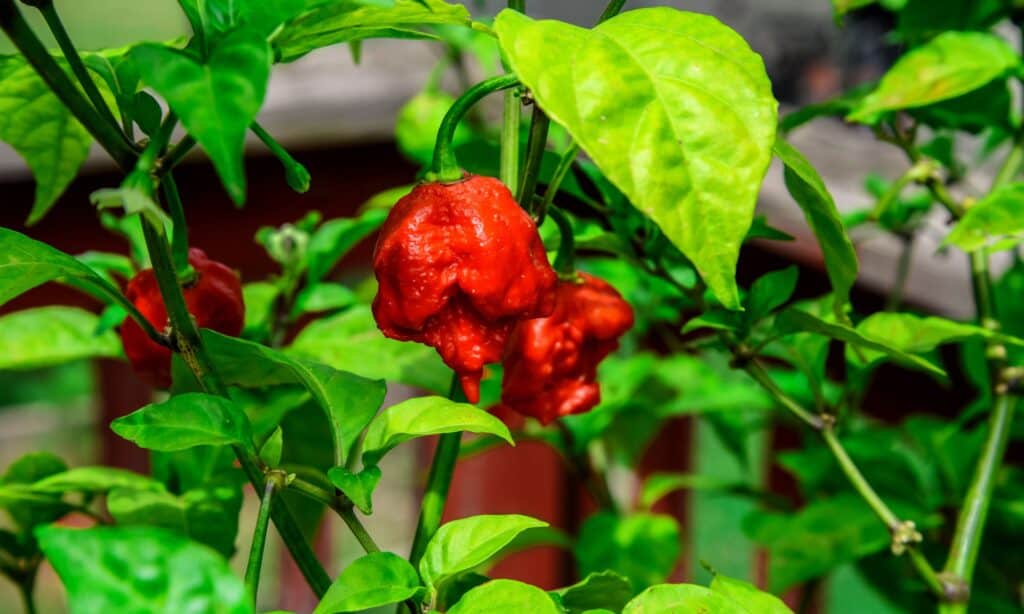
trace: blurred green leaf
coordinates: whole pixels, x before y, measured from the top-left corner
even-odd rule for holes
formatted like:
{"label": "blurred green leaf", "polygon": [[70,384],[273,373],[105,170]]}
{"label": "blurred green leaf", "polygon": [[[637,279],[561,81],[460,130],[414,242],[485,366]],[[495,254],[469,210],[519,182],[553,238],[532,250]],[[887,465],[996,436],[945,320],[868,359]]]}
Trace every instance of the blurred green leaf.
{"label": "blurred green leaf", "polygon": [[582,580],[571,586],[553,591],[561,605],[569,614],[580,614],[586,611],[601,608],[619,612],[634,595],[634,591],[628,579],[614,572],[608,571],[590,573]]}
{"label": "blurred green leaf", "polygon": [[646,513],[637,513],[622,517],[610,512],[599,512],[588,518],[581,528],[575,552],[580,573],[584,575],[605,570],[613,571],[629,579],[635,592],[666,580],[678,562],[682,550],[680,528],[674,519],[669,516]]}
{"label": "blurred green leaf", "polygon": [[899,59],[882,78],[877,89],[863,99],[847,118],[852,121],[875,123],[880,113],[919,107],[954,98],[971,92],[1006,74],[1020,64],[1019,56],[1008,43],[994,34],[971,32],[945,32],[930,41],[912,50]]}
{"label": "blurred green leaf", "polygon": [[308,283],[312,284],[324,278],[345,254],[361,241],[374,232],[383,224],[388,212],[384,210],[371,209],[354,218],[339,218],[327,221],[314,231],[310,237],[306,253],[308,272]]}
{"label": "blurred green leaf", "polygon": [[49,526],[36,531],[40,546],[67,589],[71,614],[94,614],[98,612],[203,612],[207,614],[252,614],[253,609],[241,580],[233,575],[224,559],[211,550],[168,531],[152,528],[97,528],[82,530]]}
{"label": "blurred green leaf", "polygon": [[746,312],[744,315],[748,322],[753,323],[758,321],[769,315],[776,309],[789,301],[795,291],[799,273],[799,269],[795,265],[779,270],[770,272],[758,278],[752,285],[745,301]]}
{"label": "blurred green leaf", "polygon": [[111,467],[97,466],[84,466],[70,469],[44,477],[35,482],[32,487],[37,492],[51,493],[80,492],[91,494],[103,493],[118,488],[131,488],[135,490],[162,490],[161,484],[149,477],[125,470]]}
{"label": "blurred green leaf", "polygon": [[677,614],[683,612],[705,612],[719,614],[750,614],[747,610],[723,595],[701,586],[686,584],[664,584],[650,587],[627,604],[621,614]]}
{"label": "blurred green leaf", "polygon": [[1012,248],[1024,240],[1024,183],[1014,183],[1000,187],[983,197],[969,208],[966,213],[956,224],[944,241],[948,245],[955,245],[967,252],[973,252],[985,248],[992,250],[1003,250]]}
{"label": "blurred green leaf", "polygon": [[468,403],[458,403],[444,397],[430,396],[410,399],[389,407],[379,414],[369,425],[362,445],[363,462],[368,465],[376,464],[388,451],[403,442],[418,437],[463,431],[498,436],[514,446],[514,442],[506,424],[486,411]]}
{"label": "blurred green leaf", "polygon": [[[67,470],[67,465],[62,459],[49,452],[31,452],[15,460],[0,479],[0,507],[4,508],[18,527],[26,531],[31,531],[34,527],[52,522],[67,513],[69,509],[67,505],[61,502],[60,491],[53,496],[32,492],[28,487],[49,476],[62,473]],[[18,487],[15,491],[12,487]]]}
{"label": "blurred green leaf", "polygon": [[753,585],[747,582],[729,577],[716,573],[710,586],[711,590],[728,598],[751,613],[764,614],[793,614],[792,610],[781,600],[775,596],[759,590]]}
{"label": "blurred green leaf", "polygon": [[0,369],[35,369],[88,358],[121,357],[121,342],[112,330],[98,334],[99,318],[95,315],[79,308],[56,306],[49,306],[11,313],[0,317]]}
{"label": "blurred green leaf", "polygon": [[351,612],[364,610],[401,602],[414,596],[422,590],[417,572],[408,561],[390,552],[374,552],[357,559],[346,567],[324,595],[313,614],[332,614],[338,612]]}
{"label": "blurred green leaf", "polygon": [[[395,138],[398,148],[406,157],[422,166],[429,166],[432,161],[434,148],[439,127],[446,113],[455,101],[454,97],[436,87],[429,85],[405,104],[399,111],[395,126]],[[468,142],[472,137],[472,132],[462,121],[456,128],[452,141],[452,147],[458,147]]]}

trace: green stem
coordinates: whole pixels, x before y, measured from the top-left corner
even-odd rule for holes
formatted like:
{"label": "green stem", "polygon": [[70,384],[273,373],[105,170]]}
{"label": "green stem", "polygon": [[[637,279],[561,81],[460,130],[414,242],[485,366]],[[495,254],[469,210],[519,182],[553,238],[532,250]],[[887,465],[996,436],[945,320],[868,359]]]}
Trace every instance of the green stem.
{"label": "green stem", "polygon": [[186,135],[182,140],[172,147],[162,159],[160,167],[157,172],[158,176],[169,172],[174,169],[195,146],[198,142],[190,135]]}
{"label": "green stem", "polygon": [[462,179],[462,173],[455,156],[453,142],[454,133],[459,123],[472,106],[491,93],[513,87],[518,84],[518,79],[513,75],[501,75],[483,81],[472,87],[456,100],[446,114],[439,128],[433,159],[432,169],[437,176],[436,179],[443,182],[454,182]]}
{"label": "green stem", "polygon": [[833,454],[850,483],[888,528],[892,530],[898,528],[902,522],[897,517],[874,490],[845,450],[836,436],[832,426],[827,426],[821,430],[823,439]]}
{"label": "green stem", "polygon": [[607,20],[618,14],[622,9],[626,0],[611,0],[599,18],[599,23]]}
{"label": "green stem", "polygon": [[499,175],[502,182],[507,186],[515,186],[519,176],[519,148],[520,140],[519,134],[521,118],[521,103],[518,92],[513,89],[505,92],[503,100],[503,117],[501,133],[500,156],[500,166]]}
{"label": "green stem", "polygon": [[778,386],[759,362],[755,359],[748,359],[744,366],[744,370],[770,394],[776,401],[780,405],[789,411],[795,416],[812,428],[821,431],[825,426],[824,421],[819,417],[808,411],[783,391]]}
{"label": "green stem", "polygon": [[257,604],[258,590],[263,558],[268,530],[270,517],[275,491],[283,481],[282,477],[268,476],[260,502],[260,506],[244,578],[247,591],[253,604]]}
{"label": "green stem", "polygon": [[612,495],[605,475],[596,469],[590,455],[585,452],[575,453],[575,438],[567,426],[561,421],[556,422],[562,441],[562,452],[569,464],[570,468],[577,478],[587,489],[600,509],[617,513],[618,508]]}
{"label": "green stem", "polygon": [[36,614],[37,611],[33,595],[34,576],[32,581],[27,581],[19,582],[18,585],[19,593],[21,596],[24,607],[25,614]]}
{"label": "green stem", "polygon": [[914,235],[900,237],[901,246],[894,283],[886,300],[885,311],[896,311],[899,307],[902,301],[911,266],[915,239]]}
{"label": "green stem", "polygon": [[574,274],[574,238],[572,224],[566,215],[560,210],[556,208],[552,208],[549,212],[552,218],[558,227],[560,234],[560,241],[554,264],[555,271],[561,275],[567,276]]}
{"label": "green stem", "polygon": [[1024,161],[1024,132],[1020,132],[1016,137],[1010,151],[1004,161],[993,181],[993,189],[1000,187],[1014,180],[1020,172]]}
{"label": "green stem", "polygon": [[[102,119],[115,129],[119,129],[119,123],[114,117],[109,107],[99,91],[87,68],[84,64],[61,20],[51,0],[37,6],[41,13],[71,69],[88,98]],[[124,142],[128,143],[126,137]]]}
{"label": "green stem", "polygon": [[175,181],[172,174],[168,173],[161,182],[162,193],[170,211],[172,223],[172,240],[171,246],[173,266],[180,282],[185,282],[194,279],[195,272],[189,261],[189,244],[187,222],[182,201]]}
{"label": "green stem", "polygon": [[517,195],[517,200],[523,208],[533,211],[533,197],[536,189],[539,172],[546,148],[550,120],[534,100],[530,131],[528,139],[525,164]]}
{"label": "green stem", "polygon": [[271,152],[281,163],[285,170],[286,181],[293,190],[299,193],[304,193],[309,190],[310,176],[308,170],[300,163],[271,135],[256,121],[249,126],[252,131],[268,148]]}
{"label": "green stem", "polygon": [[[461,444],[462,432],[445,433],[440,436],[428,476],[426,490],[421,503],[421,510],[413,542],[409,559],[413,566],[417,567],[430,540],[438,530],[450,487]],[[452,400],[466,401],[457,375],[452,380],[449,396]]]}
{"label": "green stem", "polygon": [[75,117],[109,154],[121,168],[126,170],[132,168],[136,155],[116,125],[111,125],[102,118],[67,75],[60,67],[24,19],[13,0],[0,0],[0,27],[47,85]]}
{"label": "green stem", "polygon": [[573,143],[563,154],[558,164],[546,189],[540,206],[537,212],[537,225],[542,224],[562,183],[566,177],[581,149],[579,143]]}
{"label": "green stem", "polygon": [[340,507],[335,510],[348,527],[353,535],[367,554],[379,552],[380,548],[361,522],[355,514],[353,506],[349,503]]}
{"label": "green stem", "polygon": [[525,0],[508,0],[507,4],[508,8],[525,14]]}
{"label": "green stem", "polygon": [[[162,229],[154,226],[143,218],[143,228],[153,268],[169,318],[177,349],[205,392],[227,397],[227,390],[212,369],[194,322],[188,313],[171,259],[170,249]],[[310,587],[321,598],[332,583],[299,529],[290,511],[279,498],[272,503],[271,515],[278,532]],[[233,446],[240,464],[253,486],[260,492],[265,486],[264,475],[257,458],[240,446]]]}

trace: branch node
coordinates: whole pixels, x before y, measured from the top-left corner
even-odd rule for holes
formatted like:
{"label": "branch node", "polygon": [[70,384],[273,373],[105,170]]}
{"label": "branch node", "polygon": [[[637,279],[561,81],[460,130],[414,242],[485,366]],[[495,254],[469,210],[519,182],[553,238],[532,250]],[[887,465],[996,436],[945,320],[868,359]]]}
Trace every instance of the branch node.
{"label": "branch node", "polygon": [[951,572],[940,572],[937,576],[942,587],[942,597],[944,602],[949,603],[966,603],[970,595],[970,587],[963,579],[956,574]]}
{"label": "branch node", "polygon": [[891,550],[894,555],[899,556],[903,554],[910,548],[924,540],[922,534],[918,531],[914,522],[910,520],[906,520],[898,522],[890,528],[892,535]]}

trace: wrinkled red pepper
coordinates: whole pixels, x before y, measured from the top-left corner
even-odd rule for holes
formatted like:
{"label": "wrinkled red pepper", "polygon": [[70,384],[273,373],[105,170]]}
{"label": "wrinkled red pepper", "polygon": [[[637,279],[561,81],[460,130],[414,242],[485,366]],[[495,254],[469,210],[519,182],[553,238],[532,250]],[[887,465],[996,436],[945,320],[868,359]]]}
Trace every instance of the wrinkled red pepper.
{"label": "wrinkled red pepper", "polygon": [[543,316],[551,312],[556,275],[550,265],[535,224],[516,202],[507,188],[497,179],[471,175],[453,184],[427,183],[418,186],[395,205],[384,224],[374,252],[374,270],[379,286],[372,309],[380,330],[388,337],[419,342],[435,347],[446,364],[458,374],[466,398],[477,403],[484,364],[500,361],[507,337],[518,320]]}
{"label": "wrinkled red pepper", "polygon": [[[199,327],[211,329],[230,336],[239,336],[244,326],[244,306],[241,283],[237,272],[219,262],[208,259],[202,250],[193,247],[189,252],[189,261],[195,272],[195,279],[183,289],[186,305]],[[121,327],[120,332],[125,352],[135,372],[145,381],[158,388],[168,388],[171,384],[171,350],[153,341],[134,320],[128,318]],[[146,269],[136,274],[127,285],[126,296],[159,332],[168,328],[169,320],[153,269]]]}
{"label": "wrinkled red pepper", "polygon": [[585,273],[580,273],[577,281],[559,281],[554,311],[549,317],[521,321],[510,336],[503,361],[502,410],[508,409],[533,417],[545,425],[560,417],[589,411],[600,402],[600,390],[597,381],[597,365],[618,347],[618,339],[634,325],[633,309],[609,283]]}

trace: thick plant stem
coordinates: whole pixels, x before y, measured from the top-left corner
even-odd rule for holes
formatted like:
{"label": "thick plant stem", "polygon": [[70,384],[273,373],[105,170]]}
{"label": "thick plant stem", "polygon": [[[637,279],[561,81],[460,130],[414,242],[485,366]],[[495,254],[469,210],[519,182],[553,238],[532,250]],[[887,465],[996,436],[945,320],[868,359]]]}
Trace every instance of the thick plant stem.
{"label": "thick plant stem", "polygon": [[171,250],[173,263],[177,275],[180,281],[190,280],[194,275],[194,271],[189,262],[189,247],[187,221],[185,216],[184,209],[177,186],[172,174],[168,173],[161,182],[161,190],[169,209],[173,227]]}
{"label": "thick plant stem", "polygon": [[[1011,396],[1003,379],[1003,372],[1006,366],[1006,346],[997,339],[988,341],[986,350],[990,380],[993,393],[993,405],[988,424],[988,433],[957,521],[953,541],[944,571],[956,577],[964,584],[962,609],[954,607],[945,611],[954,612],[966,611],[966,602],[981,543],[998,471],[1005,455],[1017,399]],[[971,254],[971,273],[979,324],[989,330],[998,330],[998,320],[989,271],[987,254],[983,250]],[[1016,172],[1005,174],[1011,178]]]}
{"label": "thick plant stem", "polygon": [[283,480],[283,477],[268,476],[260,503],[259,513],[255,527],[245,574],[245,586],[253,604],[257,603],[258,590],[262,564],[275,490]]}
{"label": "thick plant stem", "polygon": [[521,181],[518,183],[517,199],[521,206],[533,212],[533,198],[536,188],[541,164],[546,147],[548,132],[550,121],[548,117],[534,101],[531,124],[527,147],[526,159]]}
{"label": "thick plant stem", "polygon": [[33,595],[33,588],[34,582],[20,582],[18,586],[19,593],[22,599],[25,614],[36,614],[37,610]]}
{"label": "thick plant stem", "polygon": [[[226,396],[226,389],[211,367],[194,322],[187,310],[171,259],[170,248],[163,232],[144,219],[143,225],[147,246],[164,303],[167,309],[176,348],[204,390],[212,394]],[[318,596],[322,596],[332,582],[303,536],[289,510],[278,499],[272,503],[271,516],[280,535],[311,588]],[[240,446],[235,446],[234,450],[242,468],[254,487],[261,492],[265,486],[263,472],[256,458]]]}
{"label": "thick plant stem", "polygon": [[421,503],[421,511],[409,559],[413,566],[417,566],[425,551],[427,545],[440,526],[441,520],[460,448],[462,432],[442,434],[439,438],[428,477],[426,490]]}
{"label": "thick plant stem", "polygon": [[437,175],[436,179],[443,182],[452,182],[459,181],[462,177],[462,172],[458,164],[454,153],[453,140],[455,131],[459,123],[472,106],[491,93],[513,87],[519,83],[516,75],[501,75],[483,81],[472,87],[455,101],[444,117],[439,128],[433,158],[432,170]]}
{"label": "thick plant stem", "polygon": [[21,53],[53,92],[103,148],[107,151],[119,166],[126,171],[132,168],[135,158],[135,153],[125,139],[116,124],[112,125],[104,120],[60,67],[24,19],[13,0],[0,0],[0,26]]}
{"label": "thick plant stem", "polygon": [[613,17],[619,13],[625,4],[626,0],[611,0],[602,13],[599,19],[599,23],[607,20]]}
{"label": "thick plant stem", "polygon": [[501,135],[500,162],[499,174],[503,183],[508,186],[515,186],[519,176],[519,131],[521,119],[521,104],[518,93],[513,89],[505,92],[503,100],[503,118]]}
{"label": "thick plant stem", "polygon": [[353,535],[367,554],[379,552],[380,548],[361,522],[355,514],[353,507],[350,503],[334,509],[345,523]]}
{"label": "thick plant stem", "polygon": [[119,126],[110,109],[97,87],[69,36],[51,0],[38,7],[56,41],[71,69],[86,95],[102,119],[115,128]]}

